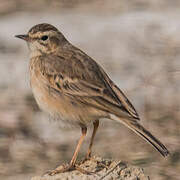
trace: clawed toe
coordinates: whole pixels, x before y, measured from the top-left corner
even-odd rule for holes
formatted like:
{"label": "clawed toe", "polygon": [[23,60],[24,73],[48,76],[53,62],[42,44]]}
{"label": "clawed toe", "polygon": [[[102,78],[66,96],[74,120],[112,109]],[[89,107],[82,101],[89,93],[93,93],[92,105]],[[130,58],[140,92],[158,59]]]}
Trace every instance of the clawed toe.
{"label": "clawed toe", "polygon": [[80,162],[83,163],[87,161],[92,160],[95,158],[93,157],[92,156],[88,154],[89,155],[85,155],[87,156]]}
{"label": "clawed toe", "polygon": [[53,170],[48,171],[45,175],[48,175],[53,176],[53,175],[66,172],[76,170],[84,174],[85,174],[89,175],[93,173],[91,172],[90,172],[84,169],[77,165],[75,165],[67,164],[69,165],[65,164],[67,165],[62,165]]}
{"label": "clawed toe", "polygon": [[92,158],[90,157],[86,157],[82,160],[81,161],[80,163],[82,164],[85,163],[85,162],[90,160]]}
{"label": "clawed toe", "polygon": [[88,171],[84,169],[79,166],[75,165],[75,170],[76,170],[84,174],[89,175],[94,173],[89,171]]}
{"label": "clawed toe", "polygon": [[52,176],[59,173],[62,173],[70,171],[75,170],[75,166],[74,166],[67,164],[66,165],[62,165],[57,167],[56,169],[48,171],[45,175],[48,175]]}

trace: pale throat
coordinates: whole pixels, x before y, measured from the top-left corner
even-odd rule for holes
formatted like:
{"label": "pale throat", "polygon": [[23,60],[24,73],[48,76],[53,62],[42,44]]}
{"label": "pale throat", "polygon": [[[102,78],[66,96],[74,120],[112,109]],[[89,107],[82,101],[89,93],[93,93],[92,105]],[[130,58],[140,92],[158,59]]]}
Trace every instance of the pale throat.
{"label": "pale throat", "polygon": [[36,44],[37,45],[33,44],[29,44],[28,42],[28,47],[30,51],[30,58],[32,58],[43,55],[44,54],[49,54],[54,52],[54,53],[58,50],[57,46],[53,46],[53,44],[51,48],[48,48],[44,46],[40,46]]}
{"label": "pale throat", "polygon": [[48,54],[49,53],[48,49],[47,51],[45,47],[38,47],[32,44],[28,44],[28,45],[30,52],[30,58],[32,58],[43,55],[44,53]]}
{"label": "pale throat", "polygon": [[43,53],[39,50],[30,50],[30,58],[34,58],[35,57],[43,55],[41,54]]}

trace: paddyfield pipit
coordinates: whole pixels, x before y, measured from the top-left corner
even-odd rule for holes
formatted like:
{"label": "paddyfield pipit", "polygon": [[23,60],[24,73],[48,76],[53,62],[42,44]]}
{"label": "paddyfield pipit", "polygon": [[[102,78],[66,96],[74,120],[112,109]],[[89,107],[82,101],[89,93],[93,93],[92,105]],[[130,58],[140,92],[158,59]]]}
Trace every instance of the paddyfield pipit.
{"label": "paddyfield pipit", "polygon": [[140,119],[134,107],[124,94],[114,83],[108,76],[100,65],[95,62],[92,58],[76,47],[71,44],[58,29],[51,25],[45,23],[36,25],[30,29],[28,33],[24,35],[15,36],[26,41],[30,51],[30,64],[29,68],[30,74],[30,81],[33,93],[38,105],[41,109],[60,121],[61,124],[76,126],[80,126],[82,133],[74,153],[71,161],[69,165],[58,171],[57,169],[50,173],[53,174],[76,168],[76,159],[82,143],[86,135],[88,125],[93,123],[94,127],[89,147],[87,153],[86,158],[90,158],[94,138],[99,125],[99,120],[103,118],[107,118],[114,120],[123,124],[129,128],[149,143],[164,156],[170,154],[165,146],[138,122]]}

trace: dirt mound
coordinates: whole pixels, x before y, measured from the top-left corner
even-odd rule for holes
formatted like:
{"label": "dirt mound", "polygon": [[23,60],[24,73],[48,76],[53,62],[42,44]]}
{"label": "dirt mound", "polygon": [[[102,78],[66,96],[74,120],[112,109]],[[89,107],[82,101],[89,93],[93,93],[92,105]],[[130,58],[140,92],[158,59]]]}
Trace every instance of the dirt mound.
{"label": "dirt mound", "polygon": [[79,162],[79,166],[85,170],[93,173],[89,175],[85,174],[83,174],[80,172],[76,170],[69,172],[68,172],[57,174],[53,176],[46,175],[34,177],[30,180],[75,180],[79,179],[84,180],[92,180],[96,179],[101,180],[117,180],[115,179],[122,180],[150,180],[150,178],[146,175],[144,173],[143,169],[137,167],[131,166],[126,163],[125,162],[107,159],[103,159],[99,157],[94,157],[90,160],[88,160],[83,163]]}

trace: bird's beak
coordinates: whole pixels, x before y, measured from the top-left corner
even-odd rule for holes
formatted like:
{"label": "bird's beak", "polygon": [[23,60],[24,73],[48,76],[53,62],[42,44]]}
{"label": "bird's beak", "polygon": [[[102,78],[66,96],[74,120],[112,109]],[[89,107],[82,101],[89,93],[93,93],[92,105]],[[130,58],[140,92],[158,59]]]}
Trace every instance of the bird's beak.
{"label": "bird's beak", "polygon": [[29,41],[29,37],[26,33],[25,35],[15,35],[15,37],[22,39],[26,41]]}

